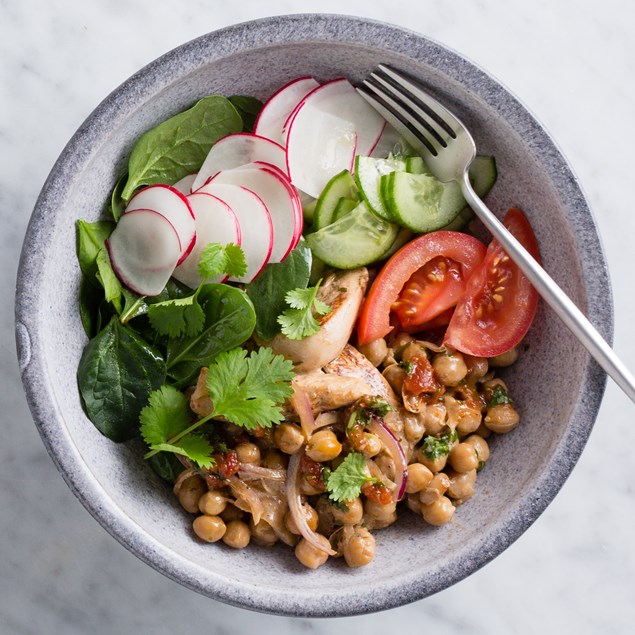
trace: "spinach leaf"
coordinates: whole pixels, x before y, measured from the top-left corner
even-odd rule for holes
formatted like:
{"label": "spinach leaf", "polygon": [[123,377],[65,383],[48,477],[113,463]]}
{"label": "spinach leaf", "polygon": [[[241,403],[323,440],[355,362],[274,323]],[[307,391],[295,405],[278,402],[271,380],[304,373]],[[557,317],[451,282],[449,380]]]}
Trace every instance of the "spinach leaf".
{"label": "spinach leaf", "polygon": [[195,336],[184,336],[168,340],[166,362],[169,376],[177,387],[183,388],[195,380],[201,367],[210,365],[219,353],[235,348],[248,339],[253,331],[256,319],[253,305],[248,296],[242,290],[223,284],[210,283],[202,286],[197,299],[205,314],[205,325],[203,331]]}
{"label": "spinach leaf", "polygon": [[160,452],[149,457],[148,461],[153,471],[164,480],[172,484],[176,482],[178,476],[184,469],[183,465],[178,459],[174,453],[168,452]]}
{"label": "spinach leaf", "polygon": [[305,288],[308,284],[311,266],[311,252],[303,239],[298,246],[291,252],[283,262],[267,265],[255,280],[246,287],[247,294],[253,303],[256,313],[256,334],[263,340],[271,339],[280,332],[280,325],[277,320],[279,315],[283,313],[288,307],[285,298],[289,291],[299,288]]}
{"label": "spinach leaf", "polygon": [[211,95],[201,99],[191,108],[170,118],[144,134],[134,146],[128,164],[129,177],[121,195],[123,201],[128,201],[139,186],[161,183],[171,184],[200,168],[212,145],[220,138],[228,134],[242,131],[242,119],[234,106],[225,97],[218,95]]}
{"label": "spinach leaf", "polygon": [[128,173],[124,172],[118,179],[111,195],[110,209],[115,221],[118,221],[124,212],[126,206],[124,201],[122,198],[122,191],[128,179]]}
{"label": "spinach leaf", "polygon": [[82,274],[79,289],[79,312],[82,325],[87,336],[91,338],[95,336],[99,330],[100,314],[99,316],[100,306],[103,299],[103,292],[89,282],[88,278]]}
{"label": "spinach leaf", "polygon": [[166,373],[164,360],[156,349],[143,340],[133,331],[119,322],[118,316],[113,316],[109,323],[97,336],[90,340],[84,349],[78,368],[78,383],[86,414],[100,432],[117,443],[130,439],[138,432],[140,411],[146,404],[150,393],[164,383]]}
{"label": "spinach leaf", "polygon": [[105,247],[99,250],[96,258],[97,272],[96,277],[103,287],[105,295],[105,301],[113,303],[118,313],[122,311],[121,299],[123,288],[121,283],[113,270],[107,249]]}
{"label": "spinach leaf", "polygon": [[99,221],[91,223],[79,219],[76,223],[77,231],[77,256],[80,268],[82,272],[89,282],[98,288],[103,287],[97,278],[98,268],[97,258],[100,251],[105,248],[105,242],[115,227],[115,223],[111,221]]}
{"label": "spinach leaf", "polygon": [[231,103],[232,103],[239,113],[243,121],[243,131],[248,132],[252,131],[258,115],[263,107],[263,103],[259,100],[253,97],[240,95],[235,95],[228,98]]}

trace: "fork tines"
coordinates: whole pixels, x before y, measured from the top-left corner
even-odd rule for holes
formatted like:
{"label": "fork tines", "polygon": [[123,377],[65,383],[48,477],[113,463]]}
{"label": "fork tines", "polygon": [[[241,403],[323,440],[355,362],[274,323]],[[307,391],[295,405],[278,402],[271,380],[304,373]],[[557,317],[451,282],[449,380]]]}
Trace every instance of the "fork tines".
{"label": "fork tines", "polygon": [[455,118],[443,106],[406,77],[381,63],[375,72],[371,73],[368,79],[364,80],[358,92],[413,144],[418,149],[424,150],[435,156],[448,145],[448,140],[457,138],[457,132],[451,125]]}

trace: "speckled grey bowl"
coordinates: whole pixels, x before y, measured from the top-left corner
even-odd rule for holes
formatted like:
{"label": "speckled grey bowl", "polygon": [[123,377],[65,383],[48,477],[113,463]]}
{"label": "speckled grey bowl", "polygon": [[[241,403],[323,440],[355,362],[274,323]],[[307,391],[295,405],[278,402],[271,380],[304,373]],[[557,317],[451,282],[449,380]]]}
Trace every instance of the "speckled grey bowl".
{"label": "speckled grey bowl", "polygon": [[529,349],[506,377],[525,419],[519,429],[492,442],[492,460],[480,475],[474,499],[458,509],[451,525],[440,528],[429,527],[408,511],[396,525],[377,533],[377,555],[371,566],[352,571],[337,560],[313,572],[302,568],[288,548],[233,550],[192,540],[189,518],[177,505],[171,493],[144,464],[139,446],[114,444],[100,435],[82,412],[75,374],[85,339],[77,312],[79,270],[74,258],[76,216],[97,220],[133,143],[141,133],[208,93],[250,94],[264,99],[293,76],[312,74],[321,79],[345,75],[358,82],[379,62],[389,62],[422,78],[470,126],[481,152],[495,154],[501,175],[488,201],[499,214],[514,204],[523,208],[532,222],[541,246],[545,266],[609,340],[612,335],[612,307],[606,265],[591,213],[571,171],[549,136],[520,103],[492,78],[456,53],[415,33],[365,19],[323,15],[296,15],[266,19],[223,29],[183,45],[141,70],[102,102],[69,142],[47,179],[30,222],[20,264],[16,308],[16,330],[23,381],[36,425],[51,455],[69,486],[103,527],[141,559],[186,587],[233,605],[280,614],[318,616],[352,615],[391,608],[428,596],[468,576],[508,547],[531,525],[557,493],[578,459],[594,422],[605,386],[605,377],[555,317],[542,306],[528,338]]}

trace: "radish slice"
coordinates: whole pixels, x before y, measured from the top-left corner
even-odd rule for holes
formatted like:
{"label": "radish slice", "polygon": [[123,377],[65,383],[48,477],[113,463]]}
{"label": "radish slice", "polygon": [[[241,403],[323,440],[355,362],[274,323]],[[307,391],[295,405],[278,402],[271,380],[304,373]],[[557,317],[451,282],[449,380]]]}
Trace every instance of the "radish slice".
{"label": "radish slice", "polygon": [[357,92],[351,83],[345,78],[338,78],[322,85],[307,96],[304,100],[323,111],[351,122],[354,126],[358,136],[357,145],[357,154],[364,156],[369,156],[372,150],[376,145],[384,129],[385,121]]}
{"label": "radish slice", "polygon": [[[203,281],[198,271],[198,266],[201,254],[206,245],[210,243],[219,243],[224,245],[230,243],[241,245],[241,230],[236,216],[230,207],[218,198],[206,193],[193,193],[188,196],[188,200],[195,214],[197,239],[194,247],[186,260],[175,269],[173,275],[177,280],[194,289]],[[225,274],[214,279],[207,280],[211,282],[222,282],[228,278]]]}
{"label": "radish slice", "polygon": [[256,194],[263,202],[270,212],[273,228],[273,243],[269,262],[274,263],[281,262],[297,244],[301,236],[303,220],[301,206],[297,193],[283,173],[272,166],[256,163],[231,170],[223,170],[213,177],[210,182],[214,184],[226,184],[243,186]]}
{"label": "radish slice", "polygon": [[187,175],[172,185],[172,187],[180,192],[186,196],[193,192],[192,185],[193,185],[197,175],[196,173]]}
{"label": "radish slice", "polygon": [[[354,124],[346,120],[324,111],[313,104],[309,97],[304,102],[297,112],[290,124],[287,143],[287,169],[292,185],[317,199],[329,180],[336,174],[345,169],[351,169],[356,151],[356,143],[357,137]],[[316,89],[313,94],[322,89]]]}
{"label": "radish slice", "polygon": [[228,170],[258,161],[271,164],[286,173],[286,158],[284,148],[270,139],[249,133],[236,133],[224,137],[213,145],[204,162],[194,182],[192,191],[199,189],[217,173],[223,170]]}
{"label": "radish slice", "polygon": [[392,493],[393,500],[398,501],[404,496],[407,479],[407,462],[404,451],[400,443],[391,430],[377,417],[373,417],[367,427],[369,431],[374,433],[378,436],[390,455],[394,462],[396,471],[395,482],[396,486]]}
{"label": "radish slice", "polygon": [[269,261],[273,246],[273,227],[270,212],[257,194],[243,187],[212,181],[196,192],[214,195],[225,202],[232,210],[236,216],[241,230],[241,244],[247,264],[247,272],[242,278],[230,278],[230,281],[250,283],[262,270]]}
{"label": "radish slice", "polygon": [[264,105],[256,120],[253,132],[258,135],[268,138],[282,145],[286,143],[283,133],[283,129],[288,118],[302,99],[320,85],[313,77],[301,77],[290,82],[277,91]]}
{"label": "radish slice", "polygon": [[187,198],[179,191],[173,187],[166,185],[159,184],[145,187],[132,197],[126,208],[125,213],[140,209],[154,210],[166,217],[173,226],[178,235],[182,248],[178,263],[179,264],[185,260],[192,249],[196,240],[196,233],[194,215]]}
{"label": "radish slice", "polygon": [[172,223],[163,215],[153,210],[138,209],[123,214],[106,243],[113,269],[121,281],[132,290],[141,295],[150,296],[158,295],[162,291],[173,272],[182,250],[178,235]]}

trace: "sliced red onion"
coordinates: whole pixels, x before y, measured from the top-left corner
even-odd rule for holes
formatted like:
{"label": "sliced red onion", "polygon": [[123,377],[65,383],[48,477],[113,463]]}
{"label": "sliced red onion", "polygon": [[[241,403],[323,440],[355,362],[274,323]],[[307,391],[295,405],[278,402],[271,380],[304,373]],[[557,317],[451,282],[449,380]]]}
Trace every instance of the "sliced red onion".
{"label": "sliced red onion", "polygon": [[304,446],[290,457],[287,476],[286,491],[289,510],[292,517],[299,532],[306,541],[316,549],[332,556],[338,555],[329,547],[327,547],[320,541],[318,536],[308,525],[306,516],[302,508],[302,501],[298,483],[299,469],[300,461],[304,451]]}
{"label": "sliced red onion", "polygon": [[250,463],[240,463],[239,465],[238,472],[241,478],[246,479],[265,479],[282,481],[286,480],[287,474],[285,469],[272,469],[249,464]]}
{"label": "sliced red onion", "polygon": [[402,499],[405,493],[407,477],[407,462],[403,448],[393,433],[379,418],[373,417],[367,427],[369,430],[377,435],[390,454],[395,463],[396,473],[395,480],[396,486],[393,492],[393,500],[398,501]]}
{"label": "sliced red onion", "polygon": [[[254,525],[259,523],[264,511],[264,507],[259,494],[236,476],[232,476],[228,479],[230,488],[236,499],[235,505],[239,508],[252,514]],[[238,503],[241,501],[243,502],[243,507]]]}
{"label": "sliced red onion", "polygon": [[339,415],[335,412],[331,411],[319,414],[315,419],[315,424],[313,430],[314,431],[322,427],[338,424],[339,420]]}
{"label": "sliced red onion", "polygon": [[308,440],[312,432],[315,428],[315,421],[310,401],[305,393],[295,385],[292,384],[294,392],[289,401],[291,405],[298,415],[300,419],[300,424],[306,439]]}
{"label": "sliced red onion", "polygon": [[178,494],[185,480],[186,480],[197,473],[195,469],[190,467],[181,472],[177,478],[174,484],[173,489],[173,493],[178,496]]}

